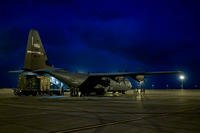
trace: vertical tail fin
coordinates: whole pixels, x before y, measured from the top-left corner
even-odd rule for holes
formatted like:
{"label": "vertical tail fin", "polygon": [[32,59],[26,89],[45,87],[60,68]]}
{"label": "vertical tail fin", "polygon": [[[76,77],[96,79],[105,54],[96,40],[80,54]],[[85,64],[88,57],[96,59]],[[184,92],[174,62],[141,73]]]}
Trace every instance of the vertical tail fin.
{"label": "vertical tail fin", "polygon": [[50,66],[48,64],[48,59],[45,51],[42,44],[39,34],[37,30],[31,29],[29,33],[27,45],[25,58],[24,67],[25,70],[32,70],[32,71],[34,70],[50,68]]}

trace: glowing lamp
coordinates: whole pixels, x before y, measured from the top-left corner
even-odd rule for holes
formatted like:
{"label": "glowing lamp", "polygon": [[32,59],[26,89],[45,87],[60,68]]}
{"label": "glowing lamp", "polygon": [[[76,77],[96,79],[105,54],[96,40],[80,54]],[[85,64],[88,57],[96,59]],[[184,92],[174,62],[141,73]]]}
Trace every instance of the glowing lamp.
{"label": "glowing lamp", "polygon": [[185,78],[185,76],[183,75],[181,75],[179,76],[180,80],[184,80]]}

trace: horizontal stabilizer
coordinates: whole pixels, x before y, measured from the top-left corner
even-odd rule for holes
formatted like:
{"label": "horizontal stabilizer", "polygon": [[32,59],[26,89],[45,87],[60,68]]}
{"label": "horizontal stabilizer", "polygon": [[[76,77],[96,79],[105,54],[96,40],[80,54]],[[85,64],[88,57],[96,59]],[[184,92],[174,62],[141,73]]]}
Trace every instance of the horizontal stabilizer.
{"label": "horizontal stabilizer", "polygon": [[48,72],[46,73],[58,70],[61,70],[63,68],[57,68],[49,67],[51,68],[41,69],[36,70],[32,71],[37,73],[38,72]]}
{"label": "horizontal stabilizer", "polygon": [[7,71],[10,73],[21,73],[25,71],[23,70],[16,70],[12,71]]}

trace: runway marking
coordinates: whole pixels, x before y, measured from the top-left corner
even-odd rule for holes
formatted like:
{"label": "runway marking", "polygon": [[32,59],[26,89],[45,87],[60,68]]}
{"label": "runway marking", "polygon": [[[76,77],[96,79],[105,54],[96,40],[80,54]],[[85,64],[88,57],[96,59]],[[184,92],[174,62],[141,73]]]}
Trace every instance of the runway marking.
{"label": "runway marking", "polygon": [[3,118],[9,119],[7,118],[17,118],[30,116],[43,115],[49,114],[45,112],[41,112],[43,113],[31,113],[27,114],[15,115],[14,117],[12,116],[4,117],[6,116],[0,116],[1,120]]}
{"label": "runway marking", "polygon": [[[114,125],[119,124],[127,123],[128,122],[141,120],[145,118],[147,118],[150,116],[146,117],[142,117],[135,119],[131,119],[122,121],[118,121],[106,123],[93,125],[89,125],[81,127],[69,129],[68,130],[64,130],[49,132],[52,133],[67,133],[80,131],[85,130],[91,129],[98,128],[106,126]],[[151,117],[153,117],[152,115]]]}
{"label": "runway marking", "polygon": [[[74,128],[64,130],[54,131],[48,132],[51,133],[68,133],[81,131],[86,130],[98,128],[108,126],[114,125],[127,123],[130,122],[142,120],[146,118],[158,117],[162,117],[173,114],[181,113],[195,109],[197,108],[189,108],[191,109],[183,108],[185,109],[180,109],[180,111],[173,112],[167,113],[155,113],[155,117],[154,115],[152,116],[148,116],[137,118],[125,120],[120,121],[116,121],[107,123],[99,124],[90,125]],[[147,112],[146,114],[148,114]]]}

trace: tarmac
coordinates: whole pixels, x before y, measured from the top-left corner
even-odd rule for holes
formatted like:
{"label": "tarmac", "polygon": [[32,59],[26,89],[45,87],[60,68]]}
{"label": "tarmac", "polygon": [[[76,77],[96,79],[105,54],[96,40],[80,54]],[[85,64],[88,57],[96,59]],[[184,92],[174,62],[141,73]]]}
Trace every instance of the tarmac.
{"label": "tarmac", "polygon": [[174,133],[200,133],[200,90],[146,90],[145,94],[137,94],[132,91],[125,95],[118,94],[114,95],[108,94],[107,96],[97,97],[71,97],[67,94],[64,96],[23,96],[19,97],[13,95],[11,90],[8,91],[4,89],[5,90],[0,90],[0,133],[14,133],[18,132],[23,133],[65,133],[63,132],[72,133],[111,133],[109,132],[118,133],[148,133],[167,132]]}

